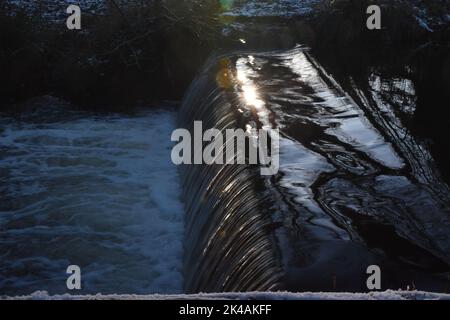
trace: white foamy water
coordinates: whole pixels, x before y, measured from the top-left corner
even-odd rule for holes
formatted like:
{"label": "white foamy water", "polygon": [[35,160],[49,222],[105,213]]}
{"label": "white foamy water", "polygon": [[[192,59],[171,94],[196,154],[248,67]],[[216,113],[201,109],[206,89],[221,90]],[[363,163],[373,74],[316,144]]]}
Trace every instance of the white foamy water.
{"label": "white foamy water", "polygon": [[20,120],[4,117],[0,117],[0,295],[28,294],[40,289],[52,293],[66,293],[66,268],[72,264],[81,266],[83,290],[75,293],[180,293],[182,289],[182,262],[183,206],[179,199],[180,187],[176,168],[170,160],[171,145],[170,135],[175,126],[176,111],[169,109],[142,112],[137,115],[94,115],[75,112],[60,121]]}

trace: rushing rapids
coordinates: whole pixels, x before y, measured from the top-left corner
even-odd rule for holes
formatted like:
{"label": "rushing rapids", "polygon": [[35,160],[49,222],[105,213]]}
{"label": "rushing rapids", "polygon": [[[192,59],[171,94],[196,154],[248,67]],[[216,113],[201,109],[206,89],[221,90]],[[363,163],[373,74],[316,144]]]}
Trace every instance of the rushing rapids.
{"label": "rushing rapids", "polygon": [[[203,121],[204,130],[211,128],[223,130],[230,128],[278,128],[280,132],[280,172],[274,177],[262,177],[255,165],[189,165],[180,167],[186,210],[185,253],[184,263],[185,291],[192,292],[271,290],[339,290],[366,291],[367,266],[377,264],[383,269],[383,289],[416,286],[421,289],[443,291],[449,271],[450,247],[449,188],[442,180],[426,145],[414,137],[404,126],[397,114],[399,104],[409,112],[414,112],[414,85],[407,79],[398,79],[388,87],[376,73],[370,76],[368,88],[354,87],[346,93],[303,47],[298,47],[291,51],[259,53],[239,53],[210,59],[187,93],[179,113],[179,126],[193,131],[193,121]],[[386,91],[401,92],[406,99],[386,99]]]}
{"label": "rushing rapids", "polygon": [[176,111],[170,106],[152,110],[138,110],[126,114],[120,113],[93,112],[79,109],[54,97],[41,97],[25,103],[20,115],[0,113],[0,295],[16,296],[41,291],[56,294],[66,293],[67,267],[74,264],[80,266],[82,273],[82,289],[77,294],[113,293],[117,294],[182,293],[182,255],[183,207],[179,197],[181,190],[176,168],[170,161],[170,132],[175,129]]}

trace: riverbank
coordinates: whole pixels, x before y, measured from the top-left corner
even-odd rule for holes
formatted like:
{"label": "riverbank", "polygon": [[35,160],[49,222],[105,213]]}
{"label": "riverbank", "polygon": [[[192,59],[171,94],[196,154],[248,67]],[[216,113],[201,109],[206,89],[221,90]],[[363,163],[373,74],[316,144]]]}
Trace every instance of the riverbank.
{"label": "riverbank", "polygon": [[31,97],[49,93],[84,105],[121,105],[156,99],[181,99],[186,89],[209,55],[214,51],[240,49],[293,47],[297,43],[305,44],[320,52],[346,48],[363,48],[369,52],[382,52],[389,48],[416,48],[428,42],[438,43],[444,42],[448,33],[448,21],[443,20],[446,10],[444,1],[379,1],[383,8],[383,30],[371,33],[365,26],[367,1],[309,1],[301,6],[290,6],[287,1],[262,12],[261,6],[250,6],[249,2],[237,1],[231,6],[212,1],[191,2],[167,1],[129,1],[125,4],[120,1],[84,1],[80,4],[83,14],[82,31],[68,31],[65,26],[65,0],[58,5],[53,2],[42,2],[39,6],[28,1],[15,1],[7,0],[0,3],[0,43],[0,64],[4,77],[0,92],[3,107]]}

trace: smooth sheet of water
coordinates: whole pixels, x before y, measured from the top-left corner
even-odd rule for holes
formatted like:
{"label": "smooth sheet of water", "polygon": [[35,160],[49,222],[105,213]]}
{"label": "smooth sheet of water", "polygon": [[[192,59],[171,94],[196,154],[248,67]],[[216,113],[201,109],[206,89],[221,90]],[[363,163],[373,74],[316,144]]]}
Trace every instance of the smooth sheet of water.
{"label": "smooth sheet of water", "polygon": [[[250,168],[187,168],[183,174],[184,188],[197,191],[184,193],[189,208],[186,217],[191,260],[186,260],[188,273],[201,276],[185,283],[192,292],[224,290],[261,290],[278,289],[294,291],[366,291],[367,266],[375,264],[383,269],[383,289],[413,286],[425,290],[444,291],[447,284],[450,256],[449,190],[425,142],[408,130],[404,120],[418,108],[415,83],[407,77],[384,78],[375,70],[368,75],[365,86],[351,81],[351,86],[344,90],[331,74],[303,47],[288,51],[238,53],[212,59],[189,90],[180,112],[180,118],[188,128],[192,119],[204,121],[204,128],[278,128],[280,132],[280,171],[278,175],[263,180]],[[253,221],[249,224],[239,223],[237,232],[237,221]]]}

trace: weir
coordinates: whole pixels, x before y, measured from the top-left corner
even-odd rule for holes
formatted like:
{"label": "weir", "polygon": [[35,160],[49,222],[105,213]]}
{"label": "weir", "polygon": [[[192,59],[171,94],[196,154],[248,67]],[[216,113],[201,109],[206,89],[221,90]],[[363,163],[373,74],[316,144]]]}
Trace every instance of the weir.
{"label": "weir", "polygon": [[[272,222],[269,207],[271,199],[265,193],[257,165],[188,165],[182,167],[181,172],[186,208],[185,275],[185,285],[187,292],[209,291],[207,292],[234,291],[271,290],[280,289],[281,265],[274,236],[270,231]],[[207,71],[199,76],[188,93],[180,110],[179,127],[192,129],[195,120],[203,121],[204,130],[215,128],[222,131],[239,127],[242,120],[235,107],[239,100],[229,101],[234,98],[216,84],[216,74],[209,72],[209,65]],[[214,67],[214,59],[209,64]]]}
{"label": "weir", "polygon": [[[441,290],[442,279],[448,276],[450,257],[449,188],[442,180],[427,147],[411,135],[394,112],[396,105],[382,101],[374,74],[368,81],[373,87],[364,90],[355,86],[351,92],[345,92],[304,47],[298,47],[290,51],[258,53],[238,53],[210,58],[187,92],[179,112],[178,127],[193,131],[194,121],[203,121],[203,131],[215,127],[223,132],[227,129],[267,128],[280,130],[280,171],[276,176],[262,177],[257,165],[185,165],[180,168],[186,212],[184,279],[185,292],[260,291],[290,290],[295,291],[366,291],[367,266],[380,265],[383,271],[383,289],[405,287],[412,282],[421,284],[423,290]],[[413,84],[404,79],[405,90],[411,92]]]}

